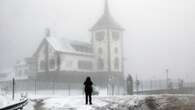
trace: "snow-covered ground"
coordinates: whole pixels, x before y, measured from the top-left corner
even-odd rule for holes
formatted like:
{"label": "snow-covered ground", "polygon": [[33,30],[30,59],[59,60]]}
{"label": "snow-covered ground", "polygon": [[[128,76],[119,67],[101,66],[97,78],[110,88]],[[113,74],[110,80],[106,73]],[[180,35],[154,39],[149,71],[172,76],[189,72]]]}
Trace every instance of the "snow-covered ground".
{"label": "snow-covered ground", "polygon": [[20,99],[17,95],[16,97],[18,97],[14,100],[12,100],[12,96],[10,95],[0,94],[0,108],[2,108],[6,106],[11,105],[20,101]]}
{"label": "snow-covered ground", "polygon": [[[48,94],[45,92],[41,93],[40,91],[39,94],[35,96],[34,94],[30,93],[28,95],[29,101],[28,105],[23,109],[26,110],[195,110],[195,96],[193,95],[170,95],[166,94],[158,95],[131,95],[111,96],[102,96],[104,95],[97,96],[93,96],[93,104],[91,105],[85,105],[85,97],[82,95],[71,96],[67,96],[60,94],[52,95],[52,93]],[[17,102],[21,99],[19,93],[14,97],[16,97],[14,101],[12,101],[12,99],[11,95],[6,95],[4,94],[0,95],[0,108]]]}
{"label": "snow-covered ground", "polygon": [[3,107],[9,103],[7,102],[10,102],[9,98],[7,98],[4,96],[0,96],[0,108]]}
{"label": "snow-covered ground", "polygon": [[144,95],[136,96],[138,95],[133,95],[131,96],[93,96],[93,105],[85,105],[85,97],[83,96],[69,96],[65,97],[53,96],[39,96],[33,97],[31,95],[31,100],[25,109],[26,110],[195,110],[195,96],[191,95]]}

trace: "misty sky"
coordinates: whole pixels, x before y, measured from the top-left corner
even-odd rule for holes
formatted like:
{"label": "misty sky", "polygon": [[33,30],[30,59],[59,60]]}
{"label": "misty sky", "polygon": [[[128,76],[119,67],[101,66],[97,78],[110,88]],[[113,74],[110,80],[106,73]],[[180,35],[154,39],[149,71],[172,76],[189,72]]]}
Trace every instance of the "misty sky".
{"label": "misty sky", "polygon": [[[165,69],[169,68],[171,78],[184,78],[192,81],[195,76],[195,6],[195,0],[109,0],[109,5],[112,16],[118,21],[121,26],[125,28],[124,36],[125,58],[125,71],[135,76],[137,74],[140,79],[161,79],[165,78]],[[45,28],[49,27],[51,30],[51,35],[57,37],[63,37],[80,40],[89,41],[90,35],[89,29],[97,20],[102,15],[104,8],[104,0],[0,0],[0,48],[1,52],[0,57],[0,70],[2,71],[11,67],[15,64],[16,60],[31,56],[37,48],[45,34]]]}

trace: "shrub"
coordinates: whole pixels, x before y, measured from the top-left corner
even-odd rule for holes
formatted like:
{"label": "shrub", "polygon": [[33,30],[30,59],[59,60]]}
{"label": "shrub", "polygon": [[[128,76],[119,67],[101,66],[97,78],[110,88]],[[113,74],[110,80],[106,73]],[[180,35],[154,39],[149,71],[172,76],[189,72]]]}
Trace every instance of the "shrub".
{"label": "shrub", "polygon": [[145,100],[145,102],[147,106],[150,110],[157,110],[158,106],[157,102],[156,101],[155,97],[149,96],[151,97],[147,97]]}

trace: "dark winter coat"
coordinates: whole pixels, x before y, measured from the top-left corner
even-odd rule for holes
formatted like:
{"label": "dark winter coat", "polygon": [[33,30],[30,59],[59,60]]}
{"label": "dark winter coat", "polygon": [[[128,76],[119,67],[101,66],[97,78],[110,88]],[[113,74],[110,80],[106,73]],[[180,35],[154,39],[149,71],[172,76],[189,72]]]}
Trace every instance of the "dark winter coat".
{"label": "dark winter coat", "polygon": [[85,82],[84,81],[85,89],[85,93],[91,94],[93,91],[93,87],[92,89],[93,82],[89,79],[91,78],[87,78]]}

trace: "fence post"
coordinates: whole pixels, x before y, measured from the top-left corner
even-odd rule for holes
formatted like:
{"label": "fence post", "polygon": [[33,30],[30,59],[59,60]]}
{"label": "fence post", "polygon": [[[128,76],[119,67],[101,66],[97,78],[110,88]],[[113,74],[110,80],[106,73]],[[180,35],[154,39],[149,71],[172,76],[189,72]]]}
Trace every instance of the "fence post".
{"label": "fence post", "polygon": [[35,94],[36,96],[37,88],[37,83],[36,78],[34,83],[35,87]]}
{"label": "fence post", "polygon": [[15,78],[13,78],[12,81],[12,100],[14,100],[15,96]]}
{"label": "fence post", "polygon": [[68,85],[68,94],[70,97],[70,91],[71,87],[69,83]]}

